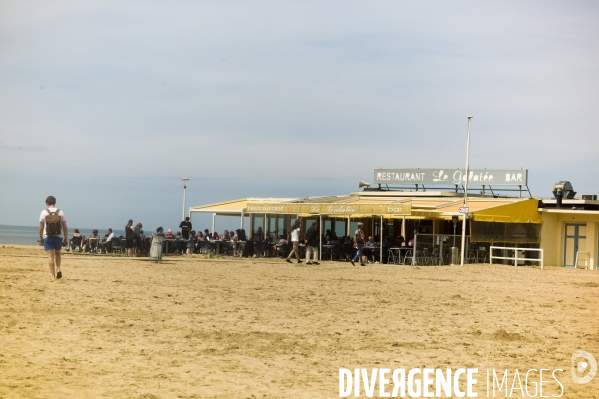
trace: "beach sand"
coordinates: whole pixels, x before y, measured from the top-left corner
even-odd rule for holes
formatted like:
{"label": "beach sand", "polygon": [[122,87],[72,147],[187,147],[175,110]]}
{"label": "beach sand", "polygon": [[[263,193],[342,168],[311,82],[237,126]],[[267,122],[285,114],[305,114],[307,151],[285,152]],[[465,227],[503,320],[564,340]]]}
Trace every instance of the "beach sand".
{"label": "beach sand", "polygon": [[[319,266],[288,264],[279,259],[235,259],[165,258],[160,265],[146,259],[68,254],[63,255],[63,279],[51,282],[43,249],[30,246],[0,245],[0,398],[339,398],[339,369],[371,368],[478,368],[477,397],[486,397],[486,369],[508,370],[510,389],[517,368],[523,381],[527,369],[546,369],[543,395],[559,395],[560,387],[550,375],[555,368],[564,370],[555,374],[564,388],[563,398],[599,398],[599,375],[585,385],[572,383],[570,357],[575,350],[586,350],[599,359],[599,272],[551,267],[544,268],[479,265],[444,267],[417,267],[374,265],[361,267],[342,262],[324,262]],[[528,383],[531,395],[540,376],[532,371]],[[511,397],[523,397],[518,389]]]}

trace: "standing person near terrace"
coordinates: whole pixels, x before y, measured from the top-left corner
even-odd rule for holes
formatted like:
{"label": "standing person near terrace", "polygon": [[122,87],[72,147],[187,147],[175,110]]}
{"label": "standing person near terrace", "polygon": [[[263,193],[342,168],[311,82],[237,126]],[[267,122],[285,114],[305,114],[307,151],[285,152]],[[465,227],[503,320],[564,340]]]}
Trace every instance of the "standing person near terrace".
{"label": "standing person near terrace", "polygon": [[192,229],[192,224],[189,217],[186,217],[184,221],[181,222],[179,228],[181,228],[182,237],[187,240],[189,238],[189,234]]}
{"label": "standing person near terrace", "polygon": [[68,243],[68,232],[66,220],[64,212],[56,208],[56,198],[53,196],[48,196],[46,199],[47,208],[41,212],[39,222],[39,243],[43,243],[48,256],[48,263],[52,280],[58,279],[62,278],[62,273],[60,268],[61,264],[61,255],[60,251],[62,247],[66,247]]}
{"label": "standing person near terrace", "polygon": [[[319,234],[317,229],[318,225],[318,222],[314,221],[311,226],[307,231],[305,236],[306,248],[306,265],[314,264],[315,265],[319,265],[318,258],[318,245],[319,243],[318,238]],[[310,259],[310,254],[313,253],[313,259],[311,263]]]}
{"label": "standing person near terrace", "polygon": [[299,244],[301,234],[300,227],[301,223],[299,217],[294,223],[289,230],[287,241],[288,245],[290,240],[293,246],[291,251],[286,259],[286,262],[291,263],[291,258],[294,253],[297,259],[297,264],[302,262],[300,258],[298,246]]}
{"label": "standing person near terrace", "polygon": [[133,226],[133,220],[129,220],[126,226],[125,227],[125,240],[126,256],[131,257],[133,257],[135,252],[134,251],[134,242],[133,244],[134,239],[135,229]]}
{"label": "standing person near terrace", "polygon": [[357,248],[357,253],[351,262],[354,267],[355,265],[355,261],[359,259],[361,266],[366,266],[363,262],[363,256],[362,256],[365,239],[364,241],[365,235],[363,229],[363,224],[364,223],[360,222],[357,224],[358,228],[355,232],[354,236],[355,244]]}

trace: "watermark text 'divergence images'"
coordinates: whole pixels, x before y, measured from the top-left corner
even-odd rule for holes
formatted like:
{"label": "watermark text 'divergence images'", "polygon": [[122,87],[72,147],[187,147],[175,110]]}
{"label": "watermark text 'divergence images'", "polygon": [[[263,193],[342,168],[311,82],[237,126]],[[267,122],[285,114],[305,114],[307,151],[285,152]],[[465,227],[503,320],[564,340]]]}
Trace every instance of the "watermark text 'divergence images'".
{"label": "watermark text 'divergence images'", "polygon": [[[342,367],[339,371],[339,397],[346,397],[372,397],[376,394],[380,397],[408,397],[412,398],[429,397],[513,397],[524,397],[537,398],[546,397],[562,397],[564,393],[563,381],[566,375],[564,369],[533,368],[526,370],[503,370],[487,369],[485,373],[475,368],[441,369],[424,368],[404,369],[377,368],[369,369],[360,368],[351,370]],[[578,350],[572,356],[570,368],[572,381],[577,384],[586,384],[593,379],[597,371],[597,362],[591,353]]]}

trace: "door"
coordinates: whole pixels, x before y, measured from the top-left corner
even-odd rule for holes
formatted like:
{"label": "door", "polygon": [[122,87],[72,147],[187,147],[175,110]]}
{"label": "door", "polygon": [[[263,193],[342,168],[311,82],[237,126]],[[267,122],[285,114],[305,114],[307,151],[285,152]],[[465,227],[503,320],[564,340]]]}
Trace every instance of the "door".
{"label": "door", "polygon": [[578,251],[586,251],[586,224],[574,224],[566,223],[565,226],[564,258],[564,267],[575,267],[576,255]]}

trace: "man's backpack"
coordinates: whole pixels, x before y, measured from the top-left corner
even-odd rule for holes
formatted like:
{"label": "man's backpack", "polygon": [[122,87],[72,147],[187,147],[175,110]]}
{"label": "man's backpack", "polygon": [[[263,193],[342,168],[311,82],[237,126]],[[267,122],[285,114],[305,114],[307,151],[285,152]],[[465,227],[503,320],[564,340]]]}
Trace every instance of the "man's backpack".
{"label": "man's backpack", "polygon": [[46,233],[47,236],[60,236],[62,228],[62,219],[59,214],[60,210],[58,208],[53,212],[47,209],[48,215],[45,217]]}

